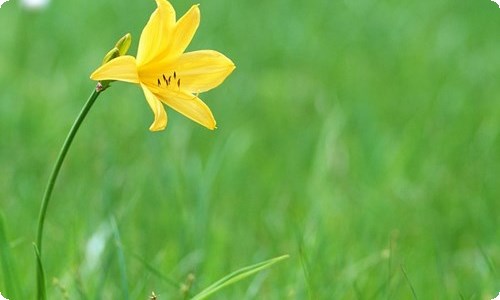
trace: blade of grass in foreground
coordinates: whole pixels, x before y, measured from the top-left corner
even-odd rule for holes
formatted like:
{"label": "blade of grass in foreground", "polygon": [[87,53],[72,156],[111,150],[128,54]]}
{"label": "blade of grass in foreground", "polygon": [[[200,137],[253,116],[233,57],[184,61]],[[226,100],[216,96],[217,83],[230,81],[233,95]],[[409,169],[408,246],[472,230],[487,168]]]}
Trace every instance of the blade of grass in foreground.
{"label": "blade of grass in foreground", "polygon": [[19,281],[12,267],[12,263],[13,261],[8,241],[4,221],[4,217],[2,213],[0,213],[0,257],[2,265],[2,272],[4,276],[5,291],[3,292],[11,298],[17,299],[22,297],[17,293],[20,291],[19,286]]}
{"label": "blade of grass in foreground", "polygon": [[34,249],[36,257],[37,266],[37,270],[39,270],[39,272],[37,272],[37,281],[38,283],[37,288],[37,292],[39,299],[39,300],[43,300],[47,299],[46,295],[45,282],[45,274],[43,266],[41,259],[39,250],[36,244],[33,244]]}
{"label": "blade of grass in foreground", "polygon": [[204,299],[221,289],[229,285],[241,280],[262,270],[268,268],[272,265],[276,263],[285,259],[289,258],[289,255],[284,255],[279,257],[278,257],[265,261],[249,266],[240,269],[226,276],[214,283],[192,298],[191,300],[199,300]]}

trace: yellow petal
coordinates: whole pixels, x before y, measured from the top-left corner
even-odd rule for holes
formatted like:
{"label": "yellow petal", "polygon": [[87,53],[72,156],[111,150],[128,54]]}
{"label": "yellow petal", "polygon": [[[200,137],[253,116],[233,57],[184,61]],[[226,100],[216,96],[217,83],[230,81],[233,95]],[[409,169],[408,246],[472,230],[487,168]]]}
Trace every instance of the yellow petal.
{"label": "yellow petal", "polygon": [[121,56],[111,60],[105,64],[100,67],[91,74],[90,78],[93,80],[115,80],[128,82],[133,83],[139,83],[136,61],[134,57],[130,56]]}
{"label": "yellow petal", "polygon": [[200,11],[197,5],[193,5],[187,13],[176,23],[173,35],[172,43],[169,50],[172,54],[172,56],[178,56],[182,54],[187,47],[191,41],[199,25],[200,21]]}
{"label": "yellow petal", "polygon": [[154,115],[154,120],[149,129],[152,131],[157,131],[162,130],[166,127],[167,123],[167,115],[162,102],[161,103],[158,99],[145,85],[141,84],[144,93],[146,98],[149,105],[153,111]]}
{"label": "yellow petal", "polygon": [[175,24],[175,10],[169,2],[165,0],[156,0],[158,8],[154,11],[142,32],[139,42],[137,57],[138,65],[146,64],[165,51],[169,44]]}
{"label": "yellow petal", "polygon": [[221,84],[224,80],[235,68],[234,63],[228,58],[219,52],[210,50],[189,52],[182,55],[178,60],[174,69],[176,69],[179,77],[182,81],[182,88],[192,93],[199,93],[210,90]]}
{"label": "yellow petal", "polygon": [[[161,37],[162,40],[167,42],[162,49],[154,54],[148,62],[142,63],[141,61],[141,66],[146,65],[144,69],[155,68],[161,67],[161,68],[165,69],[183,53],[191,41],[199,25],[200,19],[200,13],[198,5],[193,5],[190,9],[175,25],[171,32]],[[151,64],[147,65],[149,62],[153,62]]]}
{"label": "yellow petal", "polygon": [[157,6],[160,13],[161,19],[165,26],[169,27],[173,27],[175,24],[176,19],[176,15],[175,10],[168,0],[156,0]]}
{"label": "yellow petal", "polygon": [[170,107],[192,120],[212,130],[216,128],[216,122],[208,106],[201,100],[197,97],[188,93],[181,91],[175,91],[164,89],[159,89],[155,91],[161,92],[157,95],[159,99]]}

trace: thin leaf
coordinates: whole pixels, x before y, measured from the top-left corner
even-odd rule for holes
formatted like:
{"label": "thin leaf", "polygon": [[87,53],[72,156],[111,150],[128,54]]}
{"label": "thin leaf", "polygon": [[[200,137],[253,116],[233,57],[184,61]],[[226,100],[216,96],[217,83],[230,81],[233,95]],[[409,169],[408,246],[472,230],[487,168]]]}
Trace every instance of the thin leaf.
{"label": "thin leaf", "polygon": [[109,250],[106,255],[106,258],[102,261],[101,266],[102,264],[102,272],[100,272],[99,277],[97,283],[97,287],[95,288],[94,295],[93,299],[101,299],[103,293],[104,294],[105,287],[107,283],[110,276],[111,270],[111,266],[112,266],[115,255],[114,251],[113,250]]}
{"label": "thin leaf", "polygon": [[303,245],[300,241],[299,247],[300,261],[305,280],[306,280],[307,287],[308,299],[314,299],[314,289],[312,285],[313,280],[312,279],[310,275],[310,266],[305,253],[303,249]]}
{"label": "thin leaf", "polygon": [[13,261],[7,236],[5,226],[3,213],[0,213],[0,257],[2,264],[2,272],[4,276],[5,294],[14,299],[20,298],[18,291],[20,290],[19,285],[19,281],[16,273],[15,273],[11,264]]}
{"label": "thin leaf", "polygon": [[154,275],[158,277],[163,280],[163,281],[176,288],[177,289],[181,289],[181,284],[170,278],[164,275],[150,264],[143,258],[138,255],[138,254],[128,251],[125,250],[126,252],[130,254],[130,255],[141,263],[142,263],[145,268]]}
{"label": "thin leaf", "polygon": [[490,270],[490,271],[496,278],[497,272],[495,266],[495,265],[479,242],[477,245],[480,252],[484,260],[488,266]]}
{"label": "thin leaf", "polygon": [[122,247],[120,235],[118,229],[115,218],[111,219],[112,228],[115,244],[117,248],[117,252],[119,269],[121,281],[122,289],[124,295],[124,299],[127,300],[129,299],[128,283],[127,276],[125,258]]}
{"label": "thin leaf", "polygon": [[268,268],[272,265],[276,263],[285,259],[289,258],[289,255],[284,255],[279,257],[278,257],[262,262],[249,266],[242,268],[226,276],[214,283],[192,298],[191,300],[199,300],[204,299],[221,289],[229,285],[239,281],[264,269]]}
{"label": "thin leaf", "polygon": [[400,265],[402,272],[407,282],[408,283],[412,293],[414,299],[417,300],[417,296],[412,284],[411,285],[411,280],[410,282],[408,275],[407,277],[407,273],[406,273],[403,265]]}
{"label": "thin leaf", "polygon": [[34,242],[33,244],[34,250],[36,255],[37,265],[39,272],[37,272],[37,278],[38,286],[37,284],[38,290],[38,294],[37,292],[39,299],[37,300],[46,300],[45,278],[45,274],[44,270],[39,251],[39,250]]}

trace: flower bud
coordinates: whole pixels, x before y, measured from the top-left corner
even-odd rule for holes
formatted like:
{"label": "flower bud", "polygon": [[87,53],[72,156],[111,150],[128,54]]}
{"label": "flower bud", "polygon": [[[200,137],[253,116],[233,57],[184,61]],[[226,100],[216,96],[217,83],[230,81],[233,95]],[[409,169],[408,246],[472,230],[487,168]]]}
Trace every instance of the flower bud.
{"label": "flower bud", "polygon": [[121,55],[118,48],[115,47],[109,51],[105,56],[102,62],[102,65],[106,64],[106,63],[115,58]]}
{"label": "flower bud", "polygon": [[115,47],[119,50],[119,54],[120,56],[126,54],[131,44],[131,35],[132,34],[128,33],[122,37],[116,44]]}

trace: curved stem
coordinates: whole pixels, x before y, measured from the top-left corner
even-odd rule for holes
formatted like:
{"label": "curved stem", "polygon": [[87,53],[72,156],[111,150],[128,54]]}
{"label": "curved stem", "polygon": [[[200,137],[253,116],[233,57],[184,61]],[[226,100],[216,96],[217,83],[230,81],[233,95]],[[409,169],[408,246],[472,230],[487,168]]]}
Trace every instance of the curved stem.
{"label": "curved stem", "polygon": [[[36,244],[36,248],[38,252],[38,257],[40,262],[42,257],[42,238],[45,218],[48,206],[54,186],[63,162],[75,136],[81,124],[100,93],[104,90],[100,88],[100,83],[97,87],[93,92],[88,99],[72,126],[61,149],[47,184],[43,197],[39,214],[38,221]],[[37,263],[37,293],[38,295],[37,299],[42,300],[46,299],[45,290],[45,283],[43,271],[40,263]]]}

